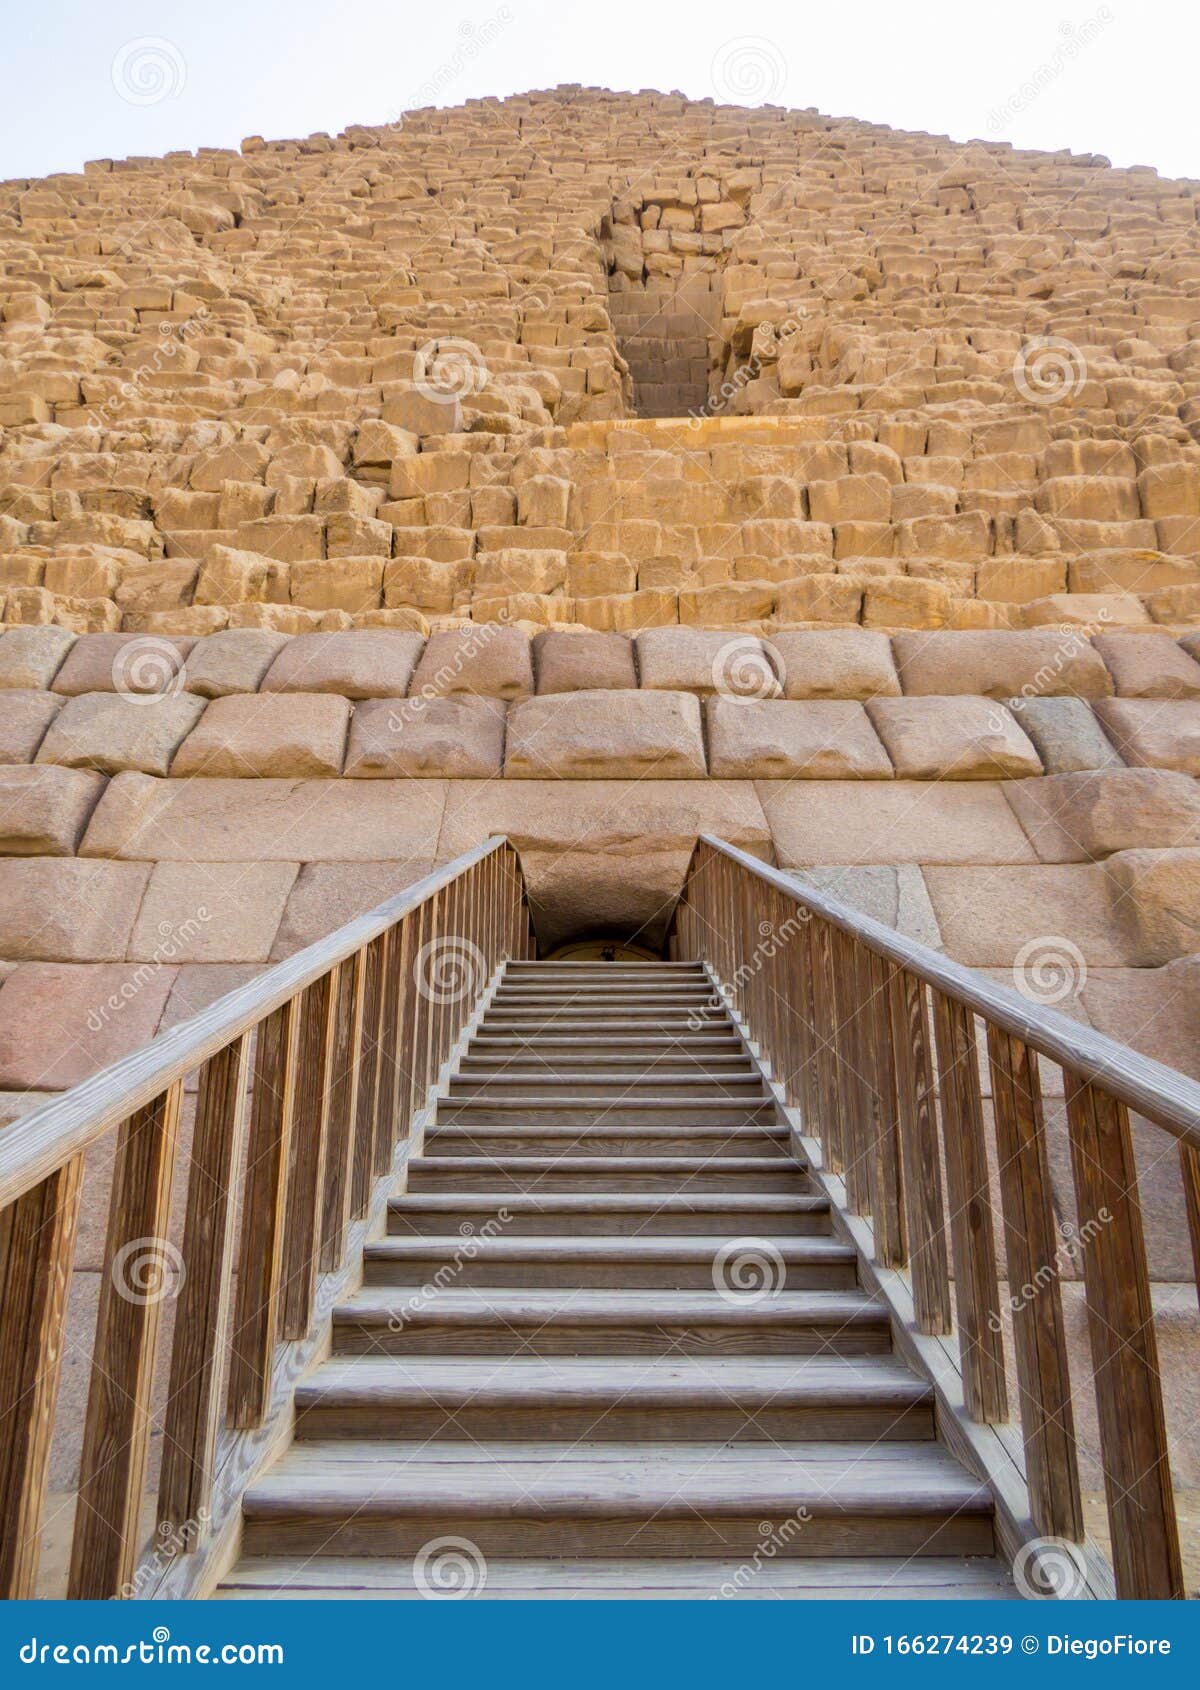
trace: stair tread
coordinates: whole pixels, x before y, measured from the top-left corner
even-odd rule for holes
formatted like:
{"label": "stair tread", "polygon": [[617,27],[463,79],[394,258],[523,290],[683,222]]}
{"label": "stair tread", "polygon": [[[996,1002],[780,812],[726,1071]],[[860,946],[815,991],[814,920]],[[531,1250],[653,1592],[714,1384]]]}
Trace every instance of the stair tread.
{"label": "stair tread", "polygon": [[886,1307],[859,1290],[782,1290],[762,1300],[732,1299],[713,1290],[674,1290],[666,1288],[444,1287],[367,1286],[347,1296],[335,1309],[335,1320],[387,1319],[403,1303],[406,1324],[434,1321],[494,1319],[515,1325],[523,1321],[605,1325],[649,1320],[677,1325],[753,1325],[791,1323],[882,1324],[888,1320]]}
{"label": "stair tread", "polygon": [[[707,1262],[728,1246],[720,1237],[654,1236],[566,1236],[544,1235],[496,1236],[428,1235],[419,1239],[391,1237],[367,1244],[364,1259],[400,1262],[442,1254],[455,1258],[469,1248],[473,1260],[620,1262],[624,1261]],[[858,1258],[854,1248],[830,1236],[762,1238],[757,1236],[747,1244],[770,1246],[786,1263],[853,1262]]]}
{"label": "stair tread", "polygon": [[561,1515],[686,1517],[699,1509],[714,1516],[779,1509],[792,1516],[803,1507],[815,1516],[970,1513],[991,1514],[991,1494],[942,1447],[932,1442],[882,1444],[801,1443],[668,1445],[442,1442],[339,1439],[298,1441],[246,1490],[245,1507],[248,1518],[267,1518],[294,1511],[337,1515],[351,1508],[359,1519],[395,1513],[452,1512],[458,1519],[502,1513],[523,1517]]}
{"label": "stair tread", "polygon": [[[493,1213],[499,1205],[514,1213],[574,1212],[581,1214],[599,1211],[623,1214],[690,1213],[697,1214],[717,1211],[791,1213],[801,1210],[808,1212],[828,1212],[829,1202],[824,1196],[802,1192],[791,1194],[733,1192],[603,1193],[515,1193],[499,1192],[443,1193],[408,1192],[390,1199],[389,1207],[393,1212],[402,1209],[427,1213],[445,1209]],[[456,1163],[467,1158],[453,1158]]]}
{"label": "stair tread", "polygon": [[620,1401],[622,1405],[653,1403],[712,1403],[751,1407],[818,1402],[836,1406],[865,1401],[903,1406],[933,1401],[932,1389],[894,1357],[750,1356],[535,1357],[523,1354],[510,1357],[414,1356],[333,1357],[296,1390],[297,1408],[354,1403],[377,1405],[480,1402],[561,1406],[577,1401]]}
{"label": "stair tread", "polygon": [[[1018,1600],[1018,1594],[1006,1567],[991,1557],[774,1558],[748,1576],[746,1560],[690,1559],[510,1559],[488,1556],[486,1582],[475,1599],[691,1600],[717,1596],[736,1600],[905,1598]],[[390,1600],[425,1599],[415,1584],[412,1556],[260,1556],[242,1558],[214,1594],[224,1600],[257,1600],[268,1594],[277,1598],[311,1599],[356,1597]]]}

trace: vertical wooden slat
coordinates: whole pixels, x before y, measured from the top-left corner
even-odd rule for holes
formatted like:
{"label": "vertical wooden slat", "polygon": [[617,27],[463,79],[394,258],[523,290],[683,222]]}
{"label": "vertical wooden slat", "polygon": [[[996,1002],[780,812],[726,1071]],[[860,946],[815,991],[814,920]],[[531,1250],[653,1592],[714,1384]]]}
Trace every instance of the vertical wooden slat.
{"label": "vertical wooden slat", "polygon": [[82,1177],[83,1158],[77,1156],[0,1213],[0,1599],[28,1599],[34,1595],[39,1562],[42,1522]]}
{"label": "vertical wooden slat", "polygon": [[862,946],[866,990],[865,1019],[865,1045],[868,1057],[867,1076],[872,1098],[872,1170],[873,1216],[876,1258],[883,1265],[899,1267],[907,1263],[903,1177],[896,1089],[896,1069],[890,1009],[890,984],[886,959]]}
{"label": "vertical wooden slat", "polygon": [[227,1400],[230,1423],[238,1430],[262,1425],[269,1403],[277,1321],[277,1305],[282,1253],[285,1183],[293,1111],[299,1000],[293,998],[259,1022],[256,1035],[247,1157],[232,1324]]}
{"label": "vertical wooden slat", "polygon": [[839,1134],[847,1203],[852,1211],[858,1211],[862,1204],[865,1171],[862,1162],[862,1116],[854,1044],[855,1002],[852,984],[853,972],[852,942],[836,927],[831,926],[832,994],[831,1042],[836,1061]]}
{"label": "vertical wooden slat", "polygon": [[379,1035],[383,995],[383,982],[388,936],[385,932],[369,942],[365,949],[365,963],[362,1024],[358,1050],[358,1086],[355,1123],[353,1130],[351,1212],[356,1217],[362,1217],[369,1200],[373,1160],[380,1057]]}
{"label": "vertical wooden slat", "polygon": [[417,994],[413,979],[413,966],[419,918],[415,912],[405,918],[399,946],[399,965],[396,981],[398,999],[394,1061],[395,1073],[395,1135],[397,1143],[411,1132],[411,1077],[409,1053],[411,1046],[416,1010]]}
{"label": "vertical wooden slat", "polygon": [[431,928],[431,903],[427,900],[418,907],[412,960],[406,985],[414,994],[414,1011],[409,1045],[402,1055],[408,1072],[410,1122],[424,1104],[425,1090],[423,1056],[429,1005],[427,979],[429,965],[428,956]]}
{"label": "vertical wooden slat", "polygon": [[833,929],[827,921],[818,918],[814,923],[814,949],[819,971],[816,982],[816,999],[820,1009],[816,1043],[818,1076],[820,1133],[825,1164],[833,1173],[839,1173],[844,1165],[842,1124],[838,1076],[838,1061],[834,1032],[837,1009],[835,997],[833,945]]}
{"label": "vertical wooden slat", "polygon": [[1036,1055],[1021,1041],[994,1026],[988,1026],[988,1042],[1015,1351],[1021,1425],[1025,1448],[1032,1517],[1040,1533],[1080,1542],[1084,1534],[1061,1296],[1059,1260]]}
{"label": "vertical wooden slat", "polygon": [[1200,1296],[1200,1150],[1188,1143],[1181,1143],[1179,1147],[1180,1164],[1192,1252],[1196,1291]]}
{"label": "vertical wooden slat", "polygon": [[222,1409],[221,1388],[228,1327],[238,1178],[244,1137],[249,1038],[244,1034],[209,1058],[199,1072],[183,1244],[184,1277],[177,1301],[168,1395],[164,1419],[163,1462],[158,1493],[158,1520],[171,1526],[188,1549],[198,1541],[196,1533],[179,1533],[178,1528],[199,1518],[211,1499],[212,1467]]}
{"label": "vertical wooden slat", "polygon": [[934,998],[943,1133],[950,1204],[955,1299],[966,1404],[972,1418],[986,1422],[1004,1421],[1008,1414],[996,1257],[976,1041],[972,1012],[938,991]]}
{"label": "vertical wooden slat", "polygon": [[361,1038],[365,976],[365,950],[361,949],[338,967],[334,1016],[335,1025],[328,1118],[325,1181],[322,1219],[320,1264],[322,1271],[333,1271],[342,1264],[351,1205],[353,1128],[357,1117],[358,1054]]}
{"label": "vertical wooden slat", "polygon": [[950,1281],[927,1006],[924,985],[917,977],[889,962],[889,994],[906,1224],[916,1320],[921,1331],[934,1336],[946,1333],[951,1329]]}
{"label": "vertical wooden slat", "polygon": [[1113,1561],[1118,1597],[1125,1599],[1178,1599],[1185,1594],[1172,1489],[1152,1299],[1127,1107],[1067,1070],[1067,1107],[1079,1231],[1082,1249],[1090,1340]]}
{"label": "vertical wooden slat", "polygon": [[335,968],[315,981],[299,995],[295,1093],[286,1197],[279,1303],[279,1327],[281,1338],[293,1340],[307,1336],[311,1323],[319,1259],[331,1074],[336,1023],[337,983]]}
{"label": "vertical wooden slat", "polygon": [[393,928],[390,935],[383,986],[381,1013],[381,1043],[376,1105],[376,1126],[373,1149],[373,1171],[378,1177],[391,1168],[401,1131],[399,1121],[399,1045],[403,1012],[402,990],[411,934],[411,923],[405,919]]}
{"label": "vertical wooden slat", "polygon": [[168,1240],[170,1199],[183,1086],[179,1081],[135,1113],[120,1128],[117,1143],[82,1452],[68,1594],[72,1599],[106,1599],[118,1596],[131,1581],[138,1550],[150,1419],[150,1395],[161,1303],[171,1293],[173,1261]]}

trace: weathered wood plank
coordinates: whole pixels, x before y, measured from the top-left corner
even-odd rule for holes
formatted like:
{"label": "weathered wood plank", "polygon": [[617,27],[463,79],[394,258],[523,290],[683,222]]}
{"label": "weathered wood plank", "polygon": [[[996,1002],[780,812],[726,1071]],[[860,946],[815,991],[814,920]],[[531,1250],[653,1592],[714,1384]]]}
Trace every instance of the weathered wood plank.
{"label": "weathered wood plank", "polygon": [[349,1221],[352,1183],[351,1162],[354,1123],[357,1117],[358,1059],[364,997],[365,951],[360,951],[339,965],[334,1006],[334,1034],[331,1058],[324,1199],[322,1216],[320,1265],[323,1272],[336,1271],[344,1258],[345,1236]]}
{"label": "weathered wood plank", "polygon": [[106,1599],[118,1596],[129,1583],[137,1557],[150,1419],[150,1395],[161,1304],[178,1286],[178,1260],[168,1235],[170,1202],[183,1084],[178,1082],[126,1121],[118,1136],[83,1442],[68,1594],[73,1599]]}
{"label": "weathered wood plank", "polygon": [[1041,1534],[1082,1542],[1084,1530],[1060,1285],[1062,1265],[1056,1233],[1036,1054],[1001,1029],[990,1027],[988,1033],[1001,1198],[1004,1222],[1021,1421],[1033,1518]]}
{"label": "weathered wood plank", "polygon": [[1099,1088],[1067,1074],[1067,1104],[1079,1232],[1081,1237],[1090,1340],[1113,1561],[1119,1598],[1174,1599],[1185,1595],[1171,1477],[1148,1266],[1127,1108]]}
{"label": "weathered wood plank", "polygon": [[164,1427],[163,1462],[158,1493],[158,1521],[189,1548],[196,1538],[180,1534],[180,1528],[201,1518],[209,1507],[213,1456],[221,1422],[221,1385],[227,1339],[238,1177],[244,1144],[249,1035],[243,1035],[204,1064],[199,1076],[183,1245],[184,1276],[178,1299]]}
{"label": "weathered wood plank", "polygon": [[916,1316],[921,1331],[932,1336],[949,1332],[952,1321],[948,1251],[929,1026],[925,987],[918,977],[889,963],[889,995],[906,1221]]}
{"label": "weathered wood plank", "polygon": [[64,1339],[64,1330],[84,1159],[77,1158],[0,1213],[0,1599],[28,1599],[34,1595],[40,1554],[40,1537]]}
{"label": "weathered wood plank", "polygon": [[231,1339],[227,1402],[231,1425],[243,1429],[261,1424],[265,1412],[277,1325],[277,1306],[283,1242],[286,1171],[293,1114],[299,1001],[294,998],[261,1022],[256,1036],[246,1171]]}
{"label": "weathered wood plank", "polygon": [[976,1040],[972,1012],[935,991],[934,1003],[943,1135],[950,1206],[955,1298],[967,1404],[973,1418],[990,1422],[1006,1420],[1008,1414],[996,1256]]}
{"label": "weathered wood plank", "polygon": [[336,1031],[337,982],[335,969],[304,990],[299,999],[295,1091],[281,1268],[279,1327],[282,1338],[292,1340],[303,1337],[310,1327],[318,1265],[331,1075]]}

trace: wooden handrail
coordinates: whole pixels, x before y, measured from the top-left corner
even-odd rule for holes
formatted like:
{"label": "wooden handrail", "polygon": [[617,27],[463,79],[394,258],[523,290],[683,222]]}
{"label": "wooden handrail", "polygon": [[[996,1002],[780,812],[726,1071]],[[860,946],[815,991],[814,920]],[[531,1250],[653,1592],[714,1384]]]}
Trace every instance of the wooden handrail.
{"label": "wooden handrail", "polygon": [[[1055,1540],[1067,1568],[1085,1531],[1060,1280],[1066,1265],[1082,1264],[1112,1561],[1118,1596],[1179,1599],[1184,1589],[1150,1286],[1129,1118],[1132,1107],[1178,1141],[1194,1258],[1200,1265],[1200,1084],[991,982],[708,834],[697,841],[673,918],[672,954],[704,961],[767,1057],[785,1103],[793,1107],[820,1178],[833,1182],[846,1224],[882,1277],[899,1275],[915,1330],[929,1338],[943,1333],[956,1362],[966,1423],[1001,1428],[1015,1411],[1024,1447],[1028,1516],[1038,1537]],[[1057,1063],[1063,1072],[1075,1213],[1068,1263],[1055,1213],[1038,1056]],[[1003,1336],[1011,1321],[1017,1391],[1010,1403]],[[990,1113],[980,1078],[985,1055],[992,1080]],[[1001,1295],[1000,1235],[1009,1295]]]}
{"label": "wooden handrail", "polygon": [[[0,1138],[0,1596],[35,1594],[55,1407],[86,1152],[112,1131],[116,1141],[74,1524],[68,1596],[99,1599],[142,1594],[135,1572],[142,1566],[151,1391],[159,1372],[160,1304],[176,1299],[155,1517],[175,1556],[212,1542],[215,1475],[256,1436],[265,1448],[289,1356],[312,1357],[322,1284],[346,1273],[351,1232],[360,1242],[444,1062],[508,958],[530,955],[531,923],[520,860],[505,838],[493,838],[222,998],[148,1045],[14,1123]],[[171,1192],[179,1157],[185,1082],[195,1073],[197,1088],[181,1245],[171,1239]]]}
{"label": "wooden handrail", "polygon": [[704,834],[699,842],[719,850],[765,884],[776,888],[889,961],[918,975],[923,981],[1052,1060],[1101,1085],[1121,1101],[1180,1140],[1200,1150],[1200,1082],[1050,1008],[1036,1004],[850,906],[770,866],[714,836]]}

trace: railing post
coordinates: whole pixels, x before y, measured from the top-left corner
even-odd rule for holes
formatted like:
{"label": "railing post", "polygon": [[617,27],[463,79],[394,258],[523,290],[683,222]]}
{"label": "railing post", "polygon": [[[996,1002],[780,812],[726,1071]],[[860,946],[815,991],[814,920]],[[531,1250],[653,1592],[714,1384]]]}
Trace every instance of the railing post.
{"label": "railing post", "polygon": [[966,1406],[974,1420],[999,1423],[1008,1417],[996,1258],[976,1040],[971,1010],[937,991],[934,1000],[943,1135],[949,1192],[955,1297]]}
{"label": "railing post", "polygon": [[820,1101],[820,1136],[825,1165],[835,1174],[840,1173],[844,1165],[842,1109],[839,1080],[839,1062],[836,1041],[837,1006],[833,947],[834,929],[825,919],[816,919],[813,924],[813,946],[820,976],[816,997],[822,1009],[816,1039],[817,1066]]}
{"label": "railing post", "polygon": [[279,1328],[282,1339],[295,1340],[306,1336],[311,1324],[319,1256],[321,1212],[327,1149],[326,1145],[337,992],[336,968],[300,993],[294,1109],[281,1267]]}
{"label": "railing post", "polygon": [[1036,1055],[1021,1041],[991,1025],[988,1034],[997,1148],[1022,1431],[1026,1453],[1032,1517],[1040,1533],[1081,1542],[1084,1532],[1060,1287],[1060,1274]]}
{"label": "railing post", "polygon": [[1169,1460],[1153,1309],[1127,1107],[1099,1088],[1064,1069],[1079,1236],[1084,1241],[1083,1260],[1090,1340],[1113,1561],[1119,1598],[1174,1599],[1185,1595]]}
{"label": "railing post", "polygon": [[34,1596],[40,1556],[42,1522],[72,1266],[84,1158],[77,1156],[0,1212],[0,1599],[27,1599]]}
{"label": "railing post", "polygon": [[183,1084],[178,1081],[122,1124],[117,1144],[83,1444],[68,1594],[73,1599],[109,1599],[120,1595],[131,1582],[138,1549],[150,1419],[150,1397],[161,1303],[171,1292],[171,1258],[168,1243],[170,1199]]}
{"label": "railing post", "polygon": [[919,1330],[932,1336],[950,1332],[952,1321],[944,1204],[927,1005],[924,985],[918,977],[896,965],[888,962],[889,1000],[906,1220],[915,1314]]}
{"label": "railing post", "polygon": [[247,1158],[232,1330],[227,1400],[230,1423],[239,1430],[261,1426],[269,1407],[283,1238],[285,1184],[293,1112],[299,999],[292,998],[260,1021],[256,1034]]}
{"label": "railing post", "polygon": [[887,1267],[905,1266],[907,1254],[904,1217],[902,1157],[900,1153],[894,1053],[890,1009],[888,966],[884,959],[864,945],[860,947],[861,976],[864,992],[864,1045],[869,1059],[865,1068],[866,1088],[871,1100],[870,1126],[872,1158],[871,1179],[876,1260]]}
{"label": "railing post", "polygon": [[238,1172],[243,1149],[249,1038],[245,1033],[210,1057],[199,1072],[183,1245],[184,1277],[177,1300],[158,1498],[158,1519],[189,1549],[197,1539],[180,1537],[179,1527],[200,1520],[211,1499],[213,1460],[221,1418],[220,1387],[228,1330]]}
{"label": "railing post", "polygon": [[369,1201],[373,1166],[380,1058],[380,1036],[383,1001],[383,978],[386,962],[389,934],[385,931],[366,945],[362,1021],[358,1052],[358,1084],[356,1116],[353,1132],[351,1214],[357,1219],[364,1215]]}
{"label": "railing post", "polygon": [[337,970],[334,1010],[334,1043],[331,1057],[324,1200],[322,1213],[320,1266],[323,1271],[332,1271],[342,1265],[351,1206],[353,1130],[357,1115],[357,1098],[365,980],[365,950],[361,949],[342,961]]}

